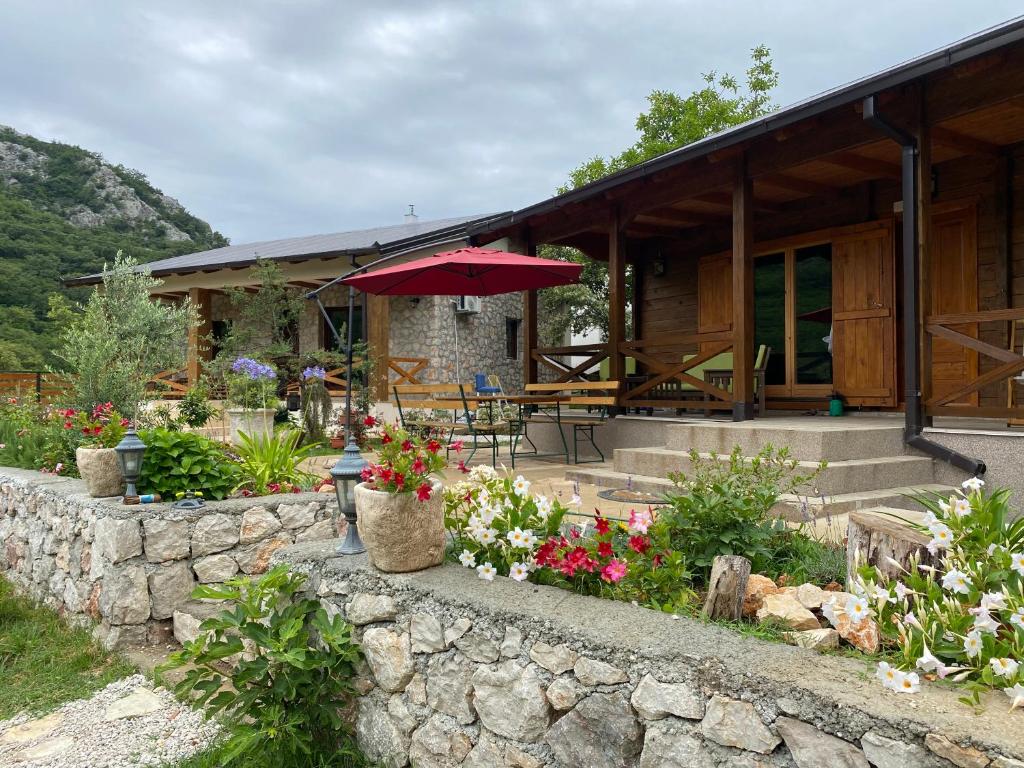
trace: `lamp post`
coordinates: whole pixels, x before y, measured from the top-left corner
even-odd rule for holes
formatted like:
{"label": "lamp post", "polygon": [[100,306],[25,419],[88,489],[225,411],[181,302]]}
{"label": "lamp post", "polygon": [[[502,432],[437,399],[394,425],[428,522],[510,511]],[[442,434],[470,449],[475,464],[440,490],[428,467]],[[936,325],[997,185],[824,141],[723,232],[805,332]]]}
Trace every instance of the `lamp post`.
{"label": "lamp post", "polygon": [[136,484],[140,474],[144,454],[146,446],[138,436],[133,425],[128,428],[122,439],[115,448],[118,463],[126,482],[126,490],[123,499],[123,503],[138,503]]}

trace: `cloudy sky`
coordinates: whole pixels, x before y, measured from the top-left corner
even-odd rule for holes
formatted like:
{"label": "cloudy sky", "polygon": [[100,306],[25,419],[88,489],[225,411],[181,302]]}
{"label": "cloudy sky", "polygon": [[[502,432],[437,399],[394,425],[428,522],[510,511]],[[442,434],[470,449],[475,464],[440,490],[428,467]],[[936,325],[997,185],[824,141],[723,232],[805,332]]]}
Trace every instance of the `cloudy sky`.
{"label": "cloudy sky", "polygon": [[634,141],[634,120],[653,88],[689,93],[708,69],[742,74],[755,44],[769,45],[782,78],[775,100],[783,105],[920,54],[1012,17],[1022,9],[1019,0],[876,1],[816,0],[409,0],[405,2],[334,0],[123,0],[0,0],[0,122],[36,136],[75,143],[138,170],[237,243],[398,223],[409,202],[424,219],[518,208],[549,196],[571,168],[592,155],[615,153]]}

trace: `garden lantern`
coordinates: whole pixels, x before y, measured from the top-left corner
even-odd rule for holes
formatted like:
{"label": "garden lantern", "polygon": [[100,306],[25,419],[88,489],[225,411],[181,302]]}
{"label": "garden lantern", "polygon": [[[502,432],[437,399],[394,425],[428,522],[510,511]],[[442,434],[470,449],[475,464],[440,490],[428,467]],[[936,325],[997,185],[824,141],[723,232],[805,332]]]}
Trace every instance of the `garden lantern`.
{"label": "garden lantern", "polygon": [[355,486],[362,481],[361,473],[368,463],[362,458],[353,436],[350,434],[348,442],[342,455],[330,470],[338,503],[338,509],[347,522],[346,537],[336,550],[340,554],[348,555],[363,553],[365,549],[358,532],[354,490]]}
{"label": "garden lantern", "polygon": [[146,446],[136,433],[134,426],[130,426],[127,430],[123,438],[115,448],[118,464],[126,482],[125,503],[131,498],[137,496],[136,483],[140,475],[145,450]]}

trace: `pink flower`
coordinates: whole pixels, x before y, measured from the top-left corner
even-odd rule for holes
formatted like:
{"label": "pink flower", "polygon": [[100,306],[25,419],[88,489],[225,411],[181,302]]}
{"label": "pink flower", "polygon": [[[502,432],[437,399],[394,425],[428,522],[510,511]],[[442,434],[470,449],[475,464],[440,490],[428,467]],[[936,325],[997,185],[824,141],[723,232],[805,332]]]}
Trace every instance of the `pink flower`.
{"label": "pink flower", "polygon": [[613,548],[611,542],[604,541],[599,543],[597,551],[599,556],[603,558],[608,558],[612,557],[613,553]]}
{"label": "pink flower", "polygon": [[424,502],[431,498],[432,489],[429,483],[425,482],[418,487],[416,493],[419,501]]}
{"label": "pink flower", "polygon": [[464,461],[460,460],[457,467],[460,472],[465,473],[469,473],[470,469],[466,466]]}
{"label": "pink flower", "polygon": [[426,467],[424,463],[420,457],[417,457],[411,466],[411,471],[415,474],[422,474],[426,471]]}
{"label": "pink flower", "polygon": [[452,442],[450,448],[456,453],[461,453],[464,447],[464,441],[460,440]]}
{"label": "pink flower", "polygon": [[626,563],[618,560],[613,560],[601,570],[601,576],[602,580],[612,583],[617,583],[626,575],[627,567]]}
{"label": "pink flower", "polygon": [[649,509],[638,512],[635,510],[631,510],[628,525],[631,531],[642,534],[646,534],[650,525],[653,523],[653,514]]}

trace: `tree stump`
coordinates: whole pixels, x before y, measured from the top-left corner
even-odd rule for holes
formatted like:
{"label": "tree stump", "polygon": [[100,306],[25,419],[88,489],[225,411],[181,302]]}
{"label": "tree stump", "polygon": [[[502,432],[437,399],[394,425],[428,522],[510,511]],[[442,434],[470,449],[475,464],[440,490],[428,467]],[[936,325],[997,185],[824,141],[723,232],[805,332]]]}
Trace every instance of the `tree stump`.
{"label": "tree stump", "polygon": [[741,556],[729,555],[731,556],[719,556],[714,559],[709,580],[709,591],[701,614],[711,619],[737,620],[741,618],[746,586],[751,570],[751,561]]}
{"label": "tree stump", "polygon": [[[856,575],[855,564],[859,552],[859,564],[876,566],[886,577],[898,579],[904,577],[901,569],[909,569],[910,561],[916,555],[922,565],[939,566],[939,559],[928,552],[929,537],[907,524],[879,512],[854,512],[849,515],[847,535],[847,555],[848,581]],[[900,514],[904,510],[893,510],[893,514]]]}

